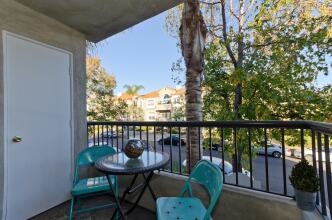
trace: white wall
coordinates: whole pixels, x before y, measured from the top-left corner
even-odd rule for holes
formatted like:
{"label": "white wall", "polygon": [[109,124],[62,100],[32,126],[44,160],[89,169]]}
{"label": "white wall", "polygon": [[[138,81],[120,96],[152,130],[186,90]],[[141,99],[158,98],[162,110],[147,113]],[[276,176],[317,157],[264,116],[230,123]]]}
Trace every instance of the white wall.
{"label": "white wall", "polygon": [[[75,152],[86,146],[86,97],[85,88],[86,84],[85,63],[85,36],[78,32],[42,14],[36,12],[27,7],[20,4],[12,0],[0,0],[0,32],[4,30],[24,36],[71,52],[73,53],[73,76],[74,116],[73,120],[74,126],[74,140]],[[3,198],[4,156],[4,151],[3,147],[4,139],[4,111],[3,62],[3,45],[2,34],[0,34],[0,144],[0,216],[2,216]]]}

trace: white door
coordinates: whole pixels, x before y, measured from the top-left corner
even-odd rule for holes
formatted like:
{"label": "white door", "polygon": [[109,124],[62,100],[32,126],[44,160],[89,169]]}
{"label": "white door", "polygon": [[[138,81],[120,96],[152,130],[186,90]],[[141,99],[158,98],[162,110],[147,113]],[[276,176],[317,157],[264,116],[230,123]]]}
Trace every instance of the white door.
{"label": "white door", "polygon": [[[17,220],[26,219],[68,200],[71,186],[71,125],[71,82],[70,71],[71,55],[64,51],[27,39],[5,32],[4,37],[5,84],[5,142],[5,162],[6,166],[5,183],[6,212],[5,216],[7,220]],[[15,136],[23,138],[19,143],[12,140]]]}

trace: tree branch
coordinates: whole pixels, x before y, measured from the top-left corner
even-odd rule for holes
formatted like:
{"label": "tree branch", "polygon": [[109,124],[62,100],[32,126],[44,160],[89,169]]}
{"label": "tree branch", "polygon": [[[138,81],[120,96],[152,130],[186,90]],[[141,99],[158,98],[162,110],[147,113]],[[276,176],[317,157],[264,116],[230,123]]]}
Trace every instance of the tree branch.
{"label": "tree branch", "polygon": [[200,1],[200,3],[208,5],[214,5],[221,4],[221,1],[213,2]]}
{"label": "tree branch", "polygon": [[256,2],[256,0],[251,0],[251,1],[247,8],[244,10],[242,15],[244,15],[248,13],[249,12]]}
{"label": "tree branch", "polygon": [[230,8],[230,12],[238,21],[239,19],[239,15],[238,17],[234,11],[233,4],[233,0],[229,0]]}
{"label": "tree branch", "polygon": [[230,57],[235,68],[237,67],[237,61],[233,53],[233,52],[230,47],[227,37],[227,23],[226,19],[225,4],[225,0],[222,0],[221,3],[222,14],[223,30],[223,40],[227,51]]}

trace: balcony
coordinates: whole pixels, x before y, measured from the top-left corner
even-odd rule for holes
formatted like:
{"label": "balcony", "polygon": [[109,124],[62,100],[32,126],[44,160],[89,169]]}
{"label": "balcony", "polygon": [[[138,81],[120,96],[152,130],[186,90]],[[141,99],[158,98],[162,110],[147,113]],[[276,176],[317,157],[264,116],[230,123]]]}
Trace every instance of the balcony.
{"label": "balcony", "polygon": [[173,105],[169,104],[158,103],[156,107],[156,111],[162,112],[166,112],[171,111],[172,107],[172,106]]}
{"label": "balcony", "polygon": [[[177,196],[190,171],[186,168],[186,143],[173,143],[172,139],[178,138],[186,140],[187,136],[191,129],[196,129],[201,140],[203,159],[208,159],[219,165],[223,172],[224,185],[222,195],[214,211],[213,219],[313,219],[330,218],[332,201],[331,168],[330,158],[322,159],[322,153],[328,155],[332,131],[332,124],[308,121],[208,121],[204,122],[88,122],[88,141],[90,145],[110,144],[119,152],[129,138],[141,138],[150,150],[165,151],[170,155],[171,160],[167,167],[154,176],[151,185],[157,196]],[[288,177],[294,164],[302,158],[309,159],[318,172],[321,182],[316,204],[318,209],[312,213],[304,212],[297,208],[294,199],[294,193]],[[147,212],[147,216],[155,210],[155,204],[149,195],[144,195],[139,205],[144,208],[142,212]],[[288,149],[287,142],[290,136],[298,140],[297,149],[300,158],[290,154]],[[268,147],[270,143],[280,146],[280,155],[270,155]],[[102,132],[113,130],[119,135],[112,138],[102,137]],[[129,177],[120,177],[120,186],[124,188],[129,184]],[[245,142],[246,156],[240,157],[240,147]],[[257,155],[257,141],[262,144],[263,154]],[[208,200],[203,192],[195,188],[194,192],[203,197],[206,203]],[[167,144],[166,137],[171,140]],[[236,155],[232,161],[232,154]],[[130,198],[127,202],[133,202]],[[242,169],[237,168],[241,165]]]}

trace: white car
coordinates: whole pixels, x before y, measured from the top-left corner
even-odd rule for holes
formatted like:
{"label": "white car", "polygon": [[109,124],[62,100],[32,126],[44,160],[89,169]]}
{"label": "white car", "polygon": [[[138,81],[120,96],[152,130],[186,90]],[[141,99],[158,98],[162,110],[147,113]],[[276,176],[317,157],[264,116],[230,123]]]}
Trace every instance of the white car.
{"label": "white car", "polygon": [[[280,158],[282,155],[282,149],[280,145],[274,144],[268,144],[267,147],[267,154],[276,158]],[[260,155],[265,155],[265,147],[253,147],[256,149],[256,153]]]}
{"label": "white car", "polygon": [[[226,161],[224,161],[224,164],[225,168],[224,173],[227,175],[231,175],[233,172],[233,168],[232,164]],[[216,157],[212,157],[212,163],[218,165],[222,171],[223,166],[222,159]],[[210,161],[210,156],[202,156],[202,159]],[[182,162],[182,166],[186,167],[186,159]]]}
{"label": "white car", "polygon": [[[312,161],[312,149],[309,149],[305,148],[304,151],[304,155],[306,160],[311,161]],[[301,158],[301,149],[296,149],[294,152],[294,156],[297,158]],[[325,162],[326,160],[325,152],[325,148],[326,147],[322,146],[322,154],[321,152],[322,157],[322,161]],[[332,147],[330,147],[329,150],[330,162],[332,162]],[[316,160],[317,162],[319,158],[317,146],[316,148]]]}

